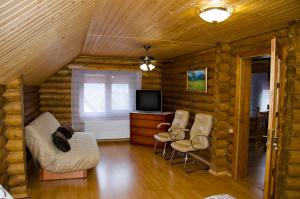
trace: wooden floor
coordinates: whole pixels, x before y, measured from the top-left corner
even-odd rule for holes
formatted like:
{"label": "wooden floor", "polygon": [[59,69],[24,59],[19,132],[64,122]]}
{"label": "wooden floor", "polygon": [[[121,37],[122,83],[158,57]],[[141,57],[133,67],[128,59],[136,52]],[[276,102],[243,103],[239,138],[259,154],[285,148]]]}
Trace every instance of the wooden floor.
{"label": "wooden floor", "polygon": [[151,148],[138,146],[134,146],[124,143],[106,143],[100,144],[101,161],[97,168],[89,171],[87,180],[68,180],[40,182],[36,171],[30,178],[31,195],[33,199],[49,199],[57,198],[80,199],[85,198],[91,199],[95,198],[110,199],[156,199],[160,198],[167,199],[196,198],[201,199],[208,196],[216,194],[230,194],[238,199],[255,199],[262,198],[262,191],[254,186],[244,181],[238,182],[229,177],[216,177],[206,171],[199,171],[188,174],[183,171],[181,164],[175,165],[170,165],[169,161],[163,160],[161,156],[153,153]]}

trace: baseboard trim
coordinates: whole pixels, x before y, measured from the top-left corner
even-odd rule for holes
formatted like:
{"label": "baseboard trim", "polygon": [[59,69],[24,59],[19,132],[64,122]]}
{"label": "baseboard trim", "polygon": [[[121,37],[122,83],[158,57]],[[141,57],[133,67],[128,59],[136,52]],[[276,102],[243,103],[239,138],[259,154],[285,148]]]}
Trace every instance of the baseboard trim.
{"label": "baseboard trim", "polygon": [[120,139],[97,139],[97,143],[106,142],[129,142],[130,140],[130,138],[122,138]]}

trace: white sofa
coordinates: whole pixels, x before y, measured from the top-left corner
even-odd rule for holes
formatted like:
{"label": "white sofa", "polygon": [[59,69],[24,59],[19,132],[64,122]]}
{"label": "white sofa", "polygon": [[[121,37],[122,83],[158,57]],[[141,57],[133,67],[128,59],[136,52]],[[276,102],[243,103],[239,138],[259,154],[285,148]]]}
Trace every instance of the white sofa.
{"label": "white sofa", "polygon": [[56,173],[61,173],[74,172],[82,170],[86,170],[94,167],[98,164],[100,157],[99,149],[96,140],[92,134],[84,132],[75,132],[73,136],[69,141],[70,142],[71,150],[67,152],[62,152],[56,148],[52,141],[52,133],[54,133],[60,125],[60,124],[51,113],[47,112],[42,114],[28,125],[25,128],[25,136],[26,144],[32,154],[34,159],[38,161],[41,166],[44,170]]}

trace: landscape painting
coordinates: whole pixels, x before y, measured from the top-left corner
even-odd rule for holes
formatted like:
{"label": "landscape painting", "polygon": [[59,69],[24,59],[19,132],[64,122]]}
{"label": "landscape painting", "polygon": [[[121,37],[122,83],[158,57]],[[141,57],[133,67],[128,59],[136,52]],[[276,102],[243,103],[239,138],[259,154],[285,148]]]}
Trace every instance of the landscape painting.
{"label": "landscape painting", "polygon": [[187,90],[190,91],[200,92],[207,93],[207,68],[203,68],[205,69],[200,69],[187,71]]}

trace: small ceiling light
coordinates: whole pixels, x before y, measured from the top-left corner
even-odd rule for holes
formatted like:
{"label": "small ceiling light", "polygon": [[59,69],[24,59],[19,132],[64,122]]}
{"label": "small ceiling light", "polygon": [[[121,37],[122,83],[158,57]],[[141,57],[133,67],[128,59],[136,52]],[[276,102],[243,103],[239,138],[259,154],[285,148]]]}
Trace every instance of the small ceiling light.
{"label": "small ceiling light", "polygon": [[201,7],[198,11],[198,15],[204,20],[210,23],[219,23],[224,21],[230,17],[233,12],[233,8],[231,6],[225,5],[209,5]]}
{"label": "small ceiling light", "polygon": [[145,71],[145,74],[146,76],[148,71],[152,71],[155,67],[156,66],[152,64],[154,58],[149,56],[149,51],[150,47],[151,46],[148,45],[144,46],[145,51],[146,49],[146,56],[142,57],[141,58],[141,63],[140,68],[144,73]]}

